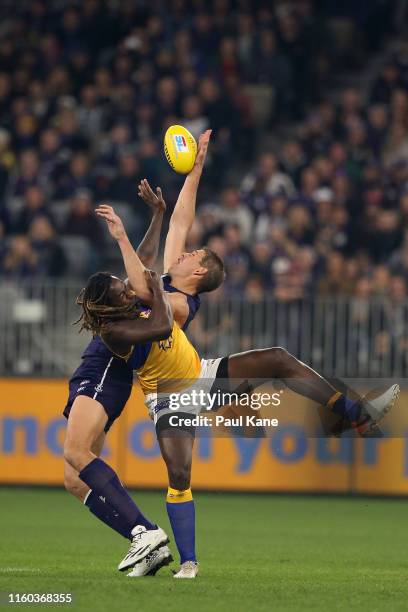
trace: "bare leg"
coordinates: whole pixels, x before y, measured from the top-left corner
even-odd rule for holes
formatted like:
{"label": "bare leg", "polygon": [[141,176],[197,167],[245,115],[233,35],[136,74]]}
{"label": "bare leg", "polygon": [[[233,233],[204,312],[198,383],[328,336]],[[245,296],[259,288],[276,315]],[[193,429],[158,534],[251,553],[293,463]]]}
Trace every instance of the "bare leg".
{"label": "bare leg", "polygon": [[309,367],[282,348],[276,347],[258,350],[253,350],[229,356],[228,366],[229,378],[241,380],[254,379],[261,383],[261,379],[281,379],[292,391],[309,398],[321,404],[326,404],[337,391],[326,380]]}
{"label": "bare leg", "polygon": [[97,456],[92,450],[98,439],[104,434],[104,430],[108,417],[102,405],[97,401],[86,396],[78,396],[73,403],[69,417],[64,448],[64,457],[66,462],[75,470],[79,472]]}
{"label": "bare leg", "polygon": [[185,490],[190,487],[192,459],[192,453],[194,442],[194,436],[186,431],[173,428],[162,429],[158,434],[158,440],[162,456],[166,464],[170,488],[171,487],[178,490]]}
{"label": "bare leg", "polygon": [[[66,490],[80,501],[83,502],[90,489],[79,477],[79,473],[64,459],[64,483]],[[99,457],[102,451],[106,436],[105,432],[103,432],[95,441],[91,449],[95,456]]]}
{"label": "bare leg", "polygon": [[195,507],[190,487],[192,458],[192,451],[194,443],[194,435],[188,431],[167,427],[158,431],[158,439],[162,455],[167,467],[169,482],[169,487],[166,506],[169,519],[180,556],[181,564],[189,561],[196,562],[195,543]]}
{"label": "bare leg", "polygon": [[[105,435],[104,431],[108,417],[101,403],[86,396],[78,396],[75,400],[70,411],[64,449],[64,457],[66,462],[65,477],[68,488],[78,499],[84,501],[89,491],[92,490],[85,503],[93,513],[103,522],[128,539],[132,539],[132,530],[137,526],[141,526],[148,530],[154,530],[155,526],[143,515],[120,481],[114,470],[102,460],[98,458],[102,447]],[[159,534],[159,539],[163,539],[168,536],[163,535]]]}

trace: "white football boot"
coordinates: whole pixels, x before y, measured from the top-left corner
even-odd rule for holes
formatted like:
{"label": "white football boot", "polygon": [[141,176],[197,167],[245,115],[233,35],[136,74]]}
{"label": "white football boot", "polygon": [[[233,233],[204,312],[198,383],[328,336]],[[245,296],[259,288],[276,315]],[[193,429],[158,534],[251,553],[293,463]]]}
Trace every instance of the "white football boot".
{"label": "white football boot", "polygon": [[132,538],[132,542],[128,552],[117,568],[121,571],[123,571],[133,566],[142,560],[150,553],[170,541],[164,530],[157,526],[157,529],[147,530],[143,525],[136,525],[131,532]]}
{"label": "white football boot", "polygon": [[195,578],[198,574],[199,569],[198,567],[198,563],[193,561],[187,561],[181,564],[180,568],[178,572],[174,574],[173,578],[184,579],[190,579]]}
{"label": "white football boot", "polygon": [[127,575],[132,578],[139,578],[142,576],[154,576],[159,570],[159,569],[168,565],[173,561],[169,546],[162,546],[157,548],[150,553],[143,559],[133,567],[131,572]]}
{"label": "white football boot", "polygon": [[375,390],[371,391],[360,399],[361,412],[357,421],[352,423],[345,417],[333,427],[332,433],[337,436],[352,428],[362,437],[383,437],[384,435],[378,424],[390,411],[396,403],[400,392],[400,388],[398,384],[393,384],[387,390],[380,394]]}
{"label": "white football boot", "polygon": [[398,398],[400,392],[400,388],[398,384],[394,384],[388,388],[385,392],[378,396],[370,399],[370,394],[366,395],[363,401],[363,405],[366,411],[373,420],[377,423],[382,420],[393,407]]}
{"label": "white football boot", "polygon": [[378,424],[391,410],[399,397],[400,389],[399,384],[394,384],[381,394],[375,397],[370,397],[372,392],[368,393],[363,399],[361,403],[362,408],[359,420],[354,426],[361,437],[383,437],[384,435]]}

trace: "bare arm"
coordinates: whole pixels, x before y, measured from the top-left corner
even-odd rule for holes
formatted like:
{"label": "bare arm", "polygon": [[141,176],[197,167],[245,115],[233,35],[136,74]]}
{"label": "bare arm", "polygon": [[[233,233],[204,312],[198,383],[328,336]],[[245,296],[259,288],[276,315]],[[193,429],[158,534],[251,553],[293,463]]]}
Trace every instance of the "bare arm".
{"label": "bare arm", "polygon": [[186,239],[195,217],[195,209],[197,192],[207,152],[209,141],[211,134],[211,130],[208,130],[199,137],[199,146],[195,164],[192,170],[186,178],[177,200],[175,207],[170,220],[169,229],[166,239],[164,254],[164,271],[167,272],[172,263],[178,259],[185,249]]}
{"label": "bare arm", "polygon": [[110,233],[117,242],[121,252],[129,282],[139,298],[151,305],[151,293],[147,286],[145,272],[148,267],[154,265],[158,252],[163,218],[166,207],[160,187],[156,188],[156,194],[152,191],[146,179],[143,179],[139,185],[139,195],[154,213],[149,227],[136,252],[127,235],[122,221],[109,204],[102,204],[97,207],[96,214],[101,218],[105,219]]}
{"label": "bare arm", "polygon": [[126,355],[133,345],[150,341],[164,339],[171,335],[173,323],[173,318],[171,309],[163,289],[161,280],[156,273],[147,270],[145,273],[147,284],[151,293],[151,311],[148,318],[138,318],[115,321],[108,324],[102,335],[104,342],[116,353],[120,355]]}
{"label": "bare arm", "polygon": [[110,205],[100,204],[96,210],[96,214],[107,222],[108,228],[111,235],[116,240],[121,251],[127,275],[131,286],[139,298],[148,304],[151,304],[152,295],[147,283],[145,274],[146,269],[132,245],[127,235],[121,219]]}
{"label": "bare arm", "polygon": [[151,189],[147,180],[143,178],[138,187],[138,194],[150,208],[153,214],[150,225],[142,241],[136,251],[141,261],[146,268],[152,268],[156,262],[158,254],[162,224],[166,205],[162,195],[161,187],[156,187],[156,195]]}

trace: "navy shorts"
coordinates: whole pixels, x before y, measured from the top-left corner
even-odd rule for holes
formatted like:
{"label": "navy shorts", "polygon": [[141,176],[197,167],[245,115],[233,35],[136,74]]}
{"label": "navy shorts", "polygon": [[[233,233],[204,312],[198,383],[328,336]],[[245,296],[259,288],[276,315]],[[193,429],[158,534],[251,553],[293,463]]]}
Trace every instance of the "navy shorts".
{"label": "navy shorts", "polygon": [[69,396],[67,404],[63,412],[64,416],[68,419],[75,398],[82,395],[96,400],[102,404],[108,417],[105,429],[106,433],[113,423],[121,414],[131,394],[133,382],[133,370],[122,360],[111,355],[107,356],[98,355],[97,357],[84,358],[80,366],[75,372],[69,382]]}

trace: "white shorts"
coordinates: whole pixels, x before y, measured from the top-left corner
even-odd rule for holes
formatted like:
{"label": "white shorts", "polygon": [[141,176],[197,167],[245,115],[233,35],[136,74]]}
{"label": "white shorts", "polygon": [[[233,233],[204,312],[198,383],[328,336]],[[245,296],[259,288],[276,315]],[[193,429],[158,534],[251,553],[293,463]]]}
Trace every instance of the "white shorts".
{"label": "white shorts", "polygon": [[157,424],[159,419],[168,414],[177,414],[177,412],[181,412],[190,414],[194,416],[198,414],[203,410],[208,409],[208,405],[205,399],[205,394],[209,394],[217,375],[218,368],[222,358],[201,360],[201,368],[199,376],[195,382],[179,392],[170,394],[153,392],[145,396],[145,404],[154,423]]}

